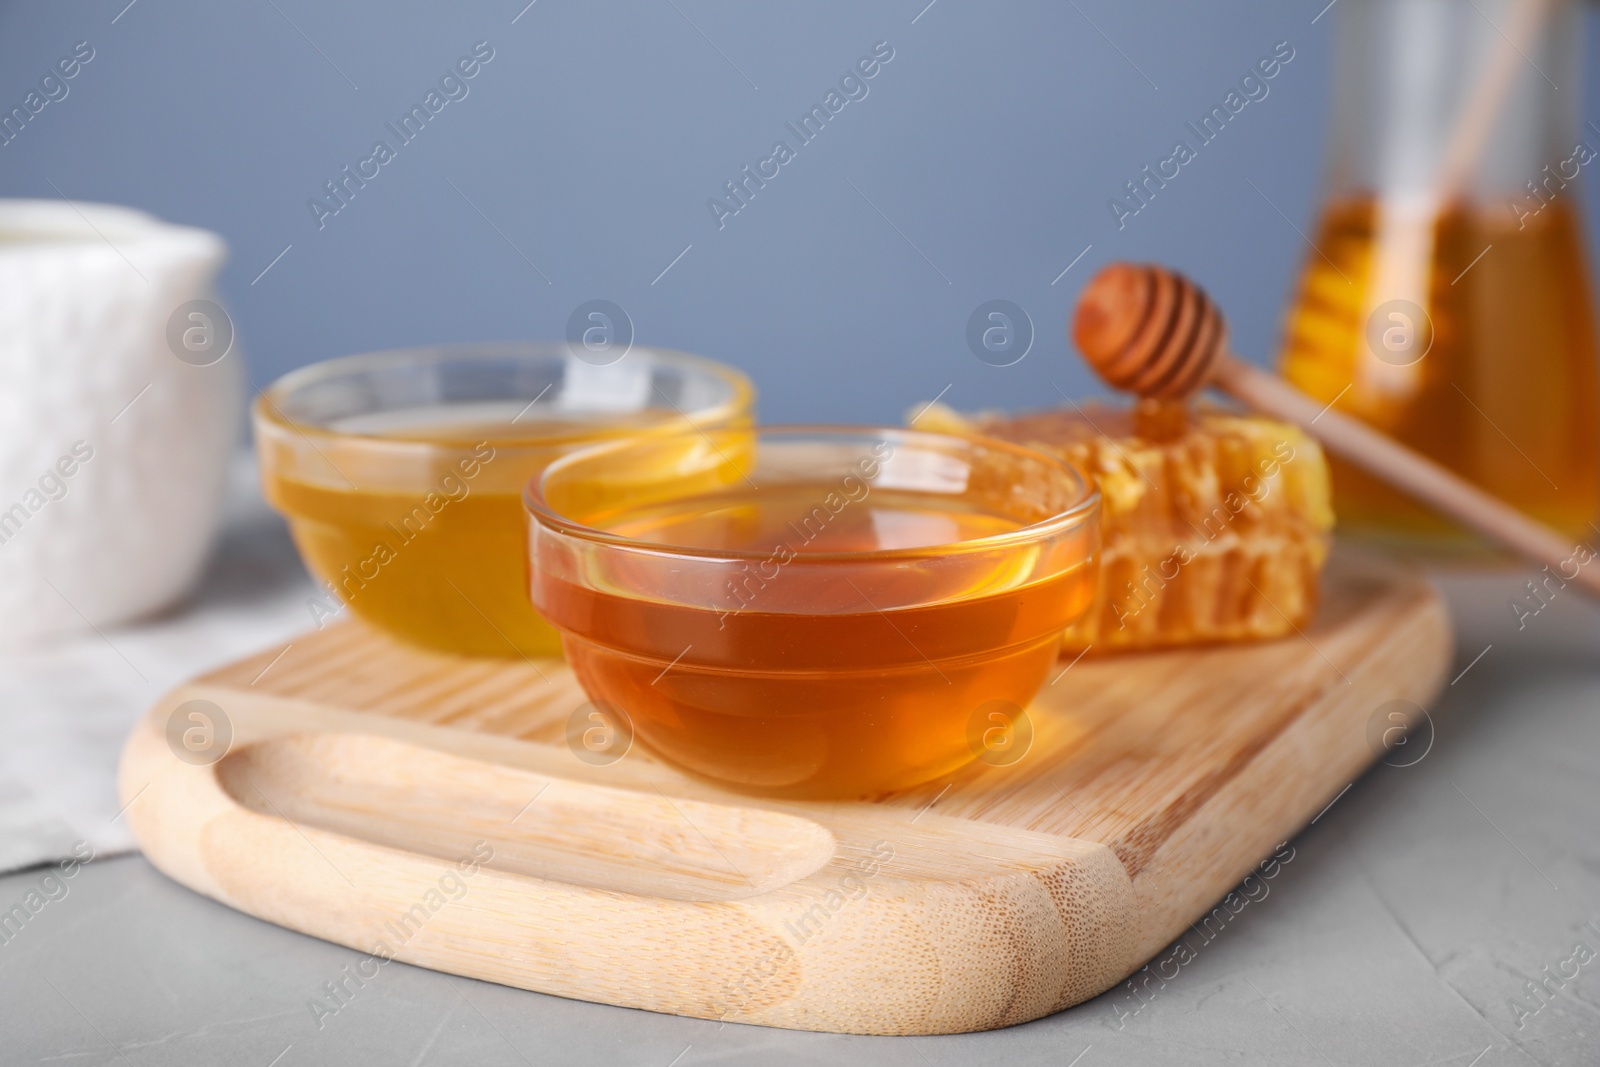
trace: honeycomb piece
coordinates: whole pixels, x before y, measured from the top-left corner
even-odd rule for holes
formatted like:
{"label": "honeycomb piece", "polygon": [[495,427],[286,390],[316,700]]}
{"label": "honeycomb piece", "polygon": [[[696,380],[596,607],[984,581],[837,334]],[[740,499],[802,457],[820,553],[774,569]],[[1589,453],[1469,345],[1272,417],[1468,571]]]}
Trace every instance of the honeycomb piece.
{"label": "honeycomb piece", "polygon": [[1212,642],[1232,642],[1282,637],[1306,626],[1315,608],[1319,574],[1328,553],[1332,523],[1327,466],[1321,448],[1298,427],[1261,417],[1145,401],[1136,409],[1113,409],[1094,404],[1008,416],[993,412],[967,416],[934,404],[916,419],[917,429],[993,436],[1060,456],[1098,481],[1103,500],[1101,569],[1096,606],[1065,634],[1065,650],[1104,652]]}

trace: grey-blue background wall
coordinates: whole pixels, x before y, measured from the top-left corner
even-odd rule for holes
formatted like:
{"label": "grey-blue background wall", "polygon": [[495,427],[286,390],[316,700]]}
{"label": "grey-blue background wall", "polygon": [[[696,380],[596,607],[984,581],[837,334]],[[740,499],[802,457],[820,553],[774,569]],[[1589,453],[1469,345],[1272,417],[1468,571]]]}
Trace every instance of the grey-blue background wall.
{"label": "grey-blue background wall", "polygon": [[[688,349],[739,365],[756,378],[767,420],[898,420],[907,406],[940,393],[958,407],[1042,405],[1096,389],[1062,335],[1078,286],[1106,260],[1156,258],[1194,274],[1229,312],[1240,351],[1270,358],[1316,210],[1336,9],[1314,23],[1327,0],[1086,0],[1021,3],[927,0],[734,3],[727,0],[374,2],[139,0],[0,3],[0,102],[8,112],[75,42],[90,41],[96,57],[0,154],[0,194],[120,202],[223,233],[233,253],[221,283],[258,385],[303,363],[361,350],[455,340],[559,337],[579,303],[604,297],[629,311],[639,342]],[[1295,57],[1219,137],[1120,230],[1106,204],[1282,40]],[[966,344],[967,319],[981,302],[1010,299],[1031,315],[1038,337],[1026,359],[1008,368],[980,363]],[[481,40],[494,58],[405,146],[388,130]],[[882,40],[894,56],[808,145],[787,131]],[[399,149],[321,228],[307,202],[383,139]],[[797,154],[721,228],[706,201],[767,156],[781,139]]]}

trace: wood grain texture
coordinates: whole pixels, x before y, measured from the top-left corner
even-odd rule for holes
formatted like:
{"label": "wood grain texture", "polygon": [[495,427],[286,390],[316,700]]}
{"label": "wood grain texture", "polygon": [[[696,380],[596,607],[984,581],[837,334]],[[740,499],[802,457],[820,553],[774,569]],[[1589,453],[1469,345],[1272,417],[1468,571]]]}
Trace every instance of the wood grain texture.
{"label": "wood grain texture", "polygon": [[[548,993],[687,1015],[796,1028],[878,1034],[950,1033],[1006,1026],[1068,1007],[1113,986],[1203,915],[1261,859],[1305,824],[1374,758],[1367,720],[1392,699],[1426,705],[1441,685],[1452,649],[1444,609],[1426,583],[1369,562],[1335,556],[1316,624],[1299,637],[1270,644],[1083,659],[1064,671],[1030,708],[1035,738],[1025,757],[1006,768],[976,764],[950,780],[868,803],[778,803],[730,794],[653,760],[640,746],[609,767],[584,764],[565,746],[566,719],[586,698],[559,662],[493,662],[440,656],[395,645],[352,624],[336,625],[196,679],[159,700],[126,743],[119,782],[128,817],[151,863],[187,886],[248,913],[369,953]],[[166,740],[173,709],[198,698],[223,709],[234,735],[226,756],[203,767],[178,760]]]}

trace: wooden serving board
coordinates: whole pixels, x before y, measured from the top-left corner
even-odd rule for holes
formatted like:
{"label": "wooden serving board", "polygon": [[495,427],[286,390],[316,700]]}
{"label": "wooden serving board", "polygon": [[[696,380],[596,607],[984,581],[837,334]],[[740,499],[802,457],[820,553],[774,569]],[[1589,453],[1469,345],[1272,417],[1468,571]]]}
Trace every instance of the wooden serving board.
{"label": "wooden serving board", "polygon": [[[1173,940],[1373,761],[1368,719],[1391,699],[1427,704],[1439,689],[1452,651],[1445,611],[1426,582],[1370,562],[1335,557],[1316,623],[1302,636],[1268,644],[1081,660],[1033,704],[1034,743],[1012,766],[975,765],[952,779],[872,803],[775,803],[723,792],[651,759],[639,745],[614,764],[591,767],[566,745],[568,717],[586,698],[562,664],[456,659],[396,645],[351,623],[332,626],[194,680],[161,699],[128,739],[120,771],[121,802],[150,862],[181,883],[254,916],[382,957],[557,995],[686,1015],[805,1029],[884,1034],[952,1033],[1013,1025],[1071,1006],[1112,986]],[[215,704],[233,735],[225,756],[208,763],[170,740],[192,724],[193,700]]]}

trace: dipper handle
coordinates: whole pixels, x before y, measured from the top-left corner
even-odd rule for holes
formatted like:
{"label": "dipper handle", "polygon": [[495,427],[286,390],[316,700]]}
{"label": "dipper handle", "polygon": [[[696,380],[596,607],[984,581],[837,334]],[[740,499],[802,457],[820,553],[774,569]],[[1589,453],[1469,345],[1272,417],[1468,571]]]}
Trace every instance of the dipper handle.
{"label": "dipper handle", "polygon": [[1537,564],[1549,566],[1562,581],[1571,582],[1600,599],[1600,568],[1583,568],[1596,553],[1566,541],[1561,534],[1527,516],[1445,468],[1353,418],[1320,405],[1279,378],[1244,363],[1226,352],[1226,330],[1221,314],[1200,289],[1183,276],[1160,267],[1119,263],[1108,266],[1085,287],[1074,319],[1073,337],[1091,366],[1109,385],[1147,398],[1182,399],[1209,383],[1256,410],[1298,425],[1338,455],[1488,539]]}

